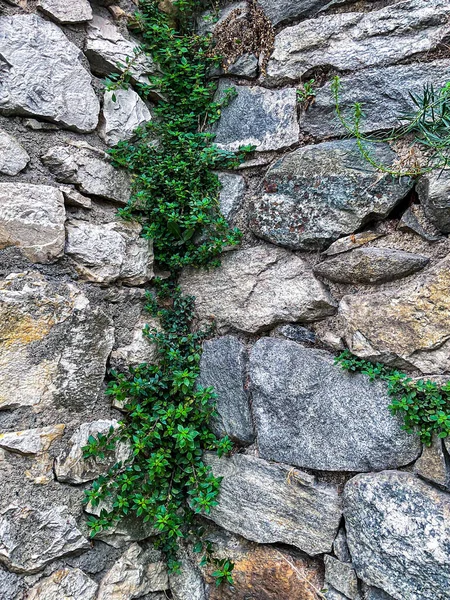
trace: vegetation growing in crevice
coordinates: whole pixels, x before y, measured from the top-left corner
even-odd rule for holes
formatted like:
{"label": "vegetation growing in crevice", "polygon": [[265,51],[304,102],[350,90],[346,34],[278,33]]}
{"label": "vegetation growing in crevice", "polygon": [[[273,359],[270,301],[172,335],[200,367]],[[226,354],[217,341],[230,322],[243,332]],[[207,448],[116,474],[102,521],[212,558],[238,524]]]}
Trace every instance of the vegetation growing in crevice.
{"label": "vegetation growing in crevice", "polygon": [[[132,141],[121,142],[110,151],[114,164],[128,170],[133,175],[134,189],[130,202],[120,213],[123,218],[137,220],[142,224],[144,236],[153,240],[156,261],[159,267],[171,271],[167,282],[156,280],[156,295],[148,294],[147,311],[160,319],[162,330],[144,329],[144,334],[158,347],[158,364],[143,364],[130,369],[128,375],[115,373],[107,392],[124,408],[125,416],[120,427],[107,435],[91,438],[84,450],[85,457],[103,456],[120,442],[129,445],[130,455],[125,461],[116,464],[87,491],[85,501],[100,509],[100,516],[90,516],[89,523],[92,534],[113,526],[123,518],[132,515],[154,526],[157,535],[155,545],[164,552],[171,570],[178,570],[177,552],[181,538],[196,538],[195,551],[205,551],[204,561],[215,565],[216,582],[232,581],[232,562],[214,559],[209,541],[202,541],[203,530],[196,525],[195,513],[207,513],[217,504],[220,482],[203,460],[204,450],[215,450],[221,456],[233,448],[227,436],[219,441],[207,426],[213,413],[213,390],[197,388],[202,342],[210,331],[191,331],[194,298],[183,296],[175,281],[182,267],[217,266],[222,248],[238,244],[240,232],[230,227],[220,212],[218,200],[220,184],[212,169],[236,167],[253,147],[242,148],[236,155],[213,146],[213,135],[205,131],[206,127],[220,117],[221,107],[233,96],[230,89],[222,101],[213,100],[217,85],[208,81],[208,70],[221,60],[212,54],[210,36],[197,36],[192,29],[194,11],[200,3],[196,0],[178,0],[174,5],[177,13],[168,15],[158,9],[158,0],[142,0],[131,25],[142,37],[143,43],[137,54],[149,55],[160,71],[145,84],[139,84],[139,92],[144,98],[157,92],[162,99],[155,108],[155,119],[137,130]],[[112,91],[129,83],[132,60],[122,76],[114,75],[107,80],[107,88]]]}
{"label": "vegetation growing in crevice", "polygon": [[[386,133],[367,135],[362,132],[364,119],[363,105],[357,102],[353,104],[352,113],[348,117],[344,114],[340,100],[341,80],[337,75],[332,82],[332,93],[335,105],[335,114],[349,136],[355,139],[362,156],[374,167],[381,172],[397,177],[406,176],[414,177],[431,172],[450,168],[450,81],[437,90],[430,83],[425,86],[421,94],[409,94],[416,110],[408,114],[399,115],[399,126]],[[402,140],[408,141],[408,149],[395,165],[385,165],[376,160],[372,154],[370,144],[398,142]]]}
{"label": "vegetation growing in crevice", "polygon": [[406,374],[379,363],[373,363],[356,357],[346,350],[334,360],[346,371],[363,373],[372,381],[379,379],[386,382],[392,402],[389,408],[393,414],[401,414],[404,420],[404,429],[411,434],[417,432],[422,442],[428,446],[432,443],[433,434],[440,438],[447,438],[450,434],[450,382],[441,385],[430,380],[413,379]]}

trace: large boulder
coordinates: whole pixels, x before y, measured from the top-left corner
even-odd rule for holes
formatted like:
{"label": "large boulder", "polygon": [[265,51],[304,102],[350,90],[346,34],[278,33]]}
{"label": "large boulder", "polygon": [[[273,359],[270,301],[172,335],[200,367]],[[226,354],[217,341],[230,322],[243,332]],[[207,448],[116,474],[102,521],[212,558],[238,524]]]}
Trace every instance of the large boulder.
{"label": "large boulder", "polygon": [[53,262],[64,253],[65,234],[64,225],[65,219],[64,196],[57,188],[45,185],[37,185],[25,183],[14,183],[0,182],[0,249],[16,245],[30,261],[37,263],[46,263]]}
{"label": "large boulder", "polygon": [[16,139],[4,131],[0,129],[0,173],[11,176],[15,176],[26,167],[30,160],[30,156],[17,141]]}
{"label": "large boulder", "polygon": [[79,273],[87,280],[99,283],[109,283],[119,280],[130,285],[137,285],[145,283],[153,277],[153,241],[140,237],[141,227],[138,223],[114,222],[98,225],[85,221],[73,219],[67,223],[67,233],[66,254],[72,258]]}
{"label": "large boulder", "polygon": [[131,192],[129,175],[126,171],[113,167],[106,153],[85,143],[74,143],[66,146],[55,146],[41,157],[43,162],[59,182],[75,184],[81,192],[117,202],[125,205],[130,197]]}
{"label": "large boulder", "polygon": [[26,600],[94,600],[98,587],[97,583],[79,569],[64,568],[54,572],[48,577],[42,579],[30,590]]}
{"label": "large boulder", "polygon": [[196,297],[196,309],[201,319],[214,318],[220,332],[234,328],[245,332],[254,333],[268,328],[283,321],[300,321],[309,322],[329,316],[335,312],[334,301],[325,287],[314,276],[304,260],[285,250],[268,245],[262,245],[241,250],[226,253],[219,268],[208,272],[190,269],[185,270],[182,274],[180,280],[183,291]]}
{"label": "large boulder", "polygon": [[[447,58],[428,63],[415,63],[403,65],[383,66],[350,74],[341,78],[340,100],[340,109],[349,121],[355,112],[353,108],[355,101],[363,104],[364,117],[360,123],[360,130],[366,133],[398,126],[403,115],[416,112],[417,108],[409,94],[421,95],[426,84],[433,84],[436,90],[450,80],[450,64]],[[300,121],[300,130],[320,138],[347,134],[335,113],[335,101],[331,89],[332,82],[328,82],[322,87],[316,90],[314,101],[302,115]]]}
{"label": "large boulder", "polygon": [[357,249],[343,254],[339,254],[315,266],[314,273],[335,282],[344,283],[357,283],[374,284],[399,279],[422,269],[428,264],[430,258],[426,256],[389,248],[382,248],[371,247]]}
{"label": "large boulder", "polygon": [[12,505],[4,509],[0,514],[0,562],[13,572],[29,574],[36,573],[55,560],[71,554],[78,553],[89,550],[91,546],[89,542],[76,527],[75,519],[69,514],[66,506],[53,506],[44,511],[28,506],[21,507]]}
{"label": "large boulder", "polygon": [[420,178],[416,187],[420,202],[424,210],[425,215],[438,230],[446,234],[450,233],[450,172],[447,170],[443,171],[437,171],[424,175]]}
{"label": "large boulder", "polygon": [[99,130],[99,134],[108,146],[113,146],[122,140],[127,140],[131,138],[135,129],[150,121],[152,118],[149,108],[132,88],[126,89],[118,89],[113,92],[109,91],[105,91],[102,115]]}
{"label": "large boulder", "polygon": [[[384,218],[409,191],[414,183],[408,178],[394,179],[389,175],[382,175],[363,158],[354,140],[341,140],[302,147],[276,161],[266,174],[262,185],[264,192],[260,198],[255,199],[254,208],[250,221],[250,226],[255,234],[273,243],[301,250],[321,249],[341,236],[352,233],[374,218]],[[383,165],[391,165],[398,155],[385,143],[372,147],[372,157]]]}
{"label": "large boulder", "polygon": [[256,343],[251,353],[249,373],[252,392],[252,406],[256,424],[259,451],[263,458],[324,471],[366,471],[379,470],[405,465],[415,460],[420,454],[421,445],[416,436],[409,435],[401,429],[402,419],[392,416],[388,408],[391,401],[388,395],[386,386],[381,382],[371,383],[365,375],[344,373],[339,366],[334,365],[333,356],[325,351],[306,348],[294,342],[272,338],[263,338]]}
{"label": "large boulder", "polygon": [[33,406],[37,408],[53,403],[74,407],[84,407],[94,405],[102,388],[106,368],[106,362],[113,345],[113,327],[111,319],[98,307],[92,305],[86,296],[75,284],[52,281],[35,272],[8,275],[0,284],[0,409],[8,409],[23,406]]}
{"label": "large boulder", "polygon": [[236,338],[232,336],[226,336],[204,342],[201,360],[201,372],[197,381],[199,386],[206,387],[212,386],[217,397],[216,403],[217,417],[214,417],[211,424],[214,432],[219,436],[227,435],[241,443],[248,444],[254,440],[254,433],[248,395],[246,388],[246,372],[247,354],[245,346]]}
{"label": "large boulder", "polygon": [[448,317],[450,306],[450,255],[427,271],[402,285],[368,294],[359,294],[344,296],[340,304],[339,312],[344,324],[344,329],[348,347],[356,355],[369,360],[384,362],[402,368],[413,367],[425,373],[447,373],[450,368],[449,340],[450,332],[450,321]]}
{"label": "large boulder", "polygon": [[98,123],[99,103],[91,83],[91,76],[80,62],[81,52],[64,34],[56,25],[33,14],[6,16],[0,17],[0,64],[2,68],[2,87],[0,93],[0,113],[37,116],[74,130],[82,132],[94,131]]}
{"label": "large boulder", "polygon": [[380,588],[397,600],[443,600],[448,597],[450,586],[450,519],[450,496],[423,482],[410,473],[404,472],[388,472],[358,475],[349,481],[345,488],[344,510],[349,544],[354,566],[359,577],[372,586]]}
{"label": "large boulder", "polygon": [[[233,151],[238,150],[240,146],[255,145],[257,151],[275,150],[288,147],[298,142],[299,128],[297,120],[296,93],[296,88],[287,88],[279,90],[270,90],[256,86],[239,86],[235,88],[237,94],[226,107],[222,109],[220,119],[214,130],[215,136],[215,143],[221,148]],[[219,86],[217,94],[220,99],[223,95],[225,90],[233,84],[229,81],[224,79]]]}
{"label": "large boulder", "polygon": [[229,459],[225,458],[219,459],[216,455],[208,454],[207,461],[215,475],[223,477],[218,506],[214,507],[208,517],[221,526],[252,541],[265,544],[282,543],[295,546],[310,555],[314,555],[331,551],[333,540],[338,530],[341,513],[341,503],[337,486],[331,484],[317,483],[313,476],[283,465],[272,464],[256,457],[238,454]]}
{"label": "large boulder", "polygon": [[436,48],[448,38],[450,27],[448,20],[450,13],[450,7],[447,0],[434,0],[428,3],[421,0],[404,0],[393,5],[389,5],[382,9],[369,12],[347,12],[327,15],[305,21],[284,29],[275,36],[275,48],[267,69],[267,79],[272,85],[301,80],[309,71],[323,67],[344,71],[360,70],[368,67],[381,66],[397,63],[413,54],[430,51]]}

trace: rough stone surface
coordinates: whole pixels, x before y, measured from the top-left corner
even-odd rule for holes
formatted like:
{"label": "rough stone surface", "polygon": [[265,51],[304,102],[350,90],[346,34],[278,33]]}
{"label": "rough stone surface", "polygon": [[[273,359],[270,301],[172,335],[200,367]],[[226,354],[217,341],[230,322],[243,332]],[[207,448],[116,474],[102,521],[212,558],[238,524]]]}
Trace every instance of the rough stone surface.
{"label": "rough stone surface", "polygon": [[225,172],[221,172],[216,175],[218,175],[222,188],[219,196],[220,210],[226,219],[232,219],[241,206],[243,201],[246,188],[245,179],[240,175]]}
{"label": "rough stone surface", "polygon": [[148,325],[150,329],[160,329],[160,324],[157,319],[153,319],[149,316],[138,320],[132,330],[132,338],[129,344],[115,348],[111,354],[110,361],[112,369],[127,370],[127,366],[136,366],[143,363],[156,363],[158,356],[158,351],[156,345],[150,341],[143,333],[144,326]]}
{"label": "rough stone surface", "polygon": [[347,538],[345,530],[342,526],[333,543],[333,551],[338,560],[345,563],[351,563],[351,557],[347,542]]}
{"label": "rough stone surface", "polygon": [[90,281],[101,283],[109,283],[119,280],[131,285],[138,285],[146,282],[153,277],[153,259],[152,242],[140,237],[141,226],[136,223],[114,222],[101,225],[96,225],[82,220],[71,220],[67,226],[67,236],[66,253],[75,261],[77,269],[83,277]]}
{"label": "rough stone surface", "polygon": [[397,600],[443,600],[447,597],[450,584],[450,550],[448,542],[450,533],[450,523],[448,516],[450,509],[449,495],[439,491],[407,472],[393,472],[358,475],[347,483],[345,490],[345,513],[348,541],[353,559],[353,565],[359,577],[367,583],[383,590]]}
{"label": "rough stone surface", "polygon": [[407,282],[394,288],[365,294],[357,294],[343,297],[339,311],[344,321],[345,333],[348,346],[354,354],[371,360],[385,362],[403,367],[412,366],[425,373],[446,373],[450,368],[450,361],[448,349],[448,341],[450,334],[450,322],[448,318],[448,312],[450,308],[449,278],[450,257],[447,257],[423,274],[419,275],[411,282]]}
{"label": "rough stone surface", "polygon": [[450,490],[450,466],[448,463],[443,446],[443,440],[434,435],[432,445],[428,447],[424,446],[421,457],[417,460],[414,466],[414,472],[423,478],[427,480]]}
{"label": "rough stone surface", "polygon": [[372,231],[367,231],[351,235],[339,239],[332,243],[323,253],[326,256],[334,256],[361,247],[368,243],[384,236],[384,234]]}
{"label": "rough stone surface", "polygon": [[63,193],[65,204],[69,206],[74,206],[78,208],[91,209],[92,207],[92,200],[89,198],[81,194],[72,187],[67,185],[59,186],[60,191]]}
{"label": "rough stone surface", "polygon": [[93,15],[91,6],[88,0],[73,0],[69,3],[64,0],[38,0],[38,8],[47,15],[56,21],[62,24],[87,22],[92,19]]}
{"label": "rough stone surface", "polygon": [[14,183],[0,182],[0,248],[2,249],[12,246],[18,246],[26,257],[31,261],[37,263],[48,263],[56,260],[63,254],[65,238],[64,227],[65,218],[64,199],[62,194],[57,188],[45,185],[38,185],[23,183]]}
{"label": "rough stone surface", "polygon": [[98,124],[99,103],[91,85],[91,77],[80,62],[81,51],[71,42],[57,26],[35,15],[25,15],[5,16],[0,18],[0,64],[2,68],[2,87],[0,93],[0,112],[45,118],[62,126],[82,132],[93,131]]}
{"label": "rough stone surface", "polygon": [[[226,533],[218,532],[210,536],[218,559],[228,558],[234,563],[233,576],[234,581],[233,586],[222,586],[218,588],[214,583],[211,573],[214,569],[213,565],[207,570],[206,579],[209,584],[209,600],[317,600],[315,589],[319,590],[323,588],[323,573],[319,561],[308,557],[293,550],[285,548],[281,550],[275,547],[255,544],[236,536]],[[182,600],[191,600],[190,597]]]}
{"label": "rough stone surface", "polygon": [[[302,250],[321,249],[341,236],[352,233],[374,218],[385,217],[408,192],[412,186],[412,181],[407,178],[394,180],[388,175],[381,176],[361,155],[355,142],[350,139],[303,147],[279,159],[268,171],[263,182],[264,192],[260,198],[255,199],[253,212],[250,219],[250,226],[256,235],[276,244]],[[373,147],[373,155],[383,164],[391,164],[397,156],[387,145],[380,144]]]}
{"label": "rough stone surface", "polygon": [[300,2],[296,2],[291,0],[258,0],[257,5],[258,3],[275,26],[276,25],[300,18],[304,18],[314,16],[323,8],[330,4],[330,0],[304,0]]}
{"label": "rough stone surface", "polygon": [[9,432],[0,434],[0,448],[22,455],[35,455],[47,451],[54,442],[62,437],[65,427],[64,423],[59,425],[49,426],[43,428]]}
{"label": "rough stone surface", "polygon": [[363,375],[349,375],[334,364],[333,356],[325,351],[306,348],[294,342],[273,338],[263,338],[255,344],[251,353],[249,370],[252,393],[252,406],[257,432],[260,455],[264,458],[308,468],[329,471],[369,471],[395,467],[408,464],[418,457],[421,446],[416,437],[407,434],[401,430],[402,420],[391,415],[388,409],[390,402],[384,383],[372,383]]}
{"label": "rough stone surface", "polygon": [[233,63],[227,68],[227,73],[239,77],[247,78],[249,79],[256,78],[258,74],[258,59],[255,54],[247,53],[241,56]]}
{"label": "rough stone surface", "polygon": [[0,129],[0,173],[11,176],[15,176],[26,167],[30,159],[29,155],[17,141],[16,139],[4,131]]}
{"label": "rough stone surface", "polygon": [[333,540],[338,530],[341,513],[340,500],[336,485],[316,483],[313,476],[283,465],[275,465],[255,457],[238,454],[229,459],[224,458],[220,459],[211,454],[206,460],[212,467],[215,475],[223,477],[218,506],[213,509],[209,517],[219,525],[252,541],[265,544],[279,542],[295,546],[310,555],[314,555],[331,550]]}
{"label": "rough stone surface", "polygon": [[74,518],[69,514],[66,506],[53,506],[47,510],[40,511],[30,506],[19,507],[11,505],[0,513],[0,560],[9,570],[19,573],[31,574],[41,570],[48,564],[57,559],[70,554],[86,551],[90,548],[90,544],[77,528]]}
{"label": "rough stone surface", "polygon": [[177,558],[181,564],[181,572],[169,574],[170,589],[174,600],[207,600],[205,585],[201,572],[189,557],[186,551],[178,552]]}
{"label": "rough stone surface", "polygon": [[357,249],[337,256],[319,264],[314,269],[315,274],[335,282],[346,283],[359,283],[374,284],[399,279],[422,269],[428,264],[429,260],[426,256],[389,248],[377,248],[372,247]]}
{"label": "rough stone surface", "polygon": [[136,543],[131,545],[110,570],[105,575],[100,583],[97,600],[130,600],[141,597],[151,592],[162,591],[168,589],[168,578],[165,564],[157,551],[145,551]]}
{"label": "rough stone surface", "polygon": [[330,585],[326,585],[326,590],[327,590],[324,595],[325,599],[328,600],[348,600],[348,598],[341,593],[332,586]]}
{"label": "rough stone surface", "polygon": [[284,250],[267,245],[263,245],[225,254],[221,267],[210,272],[187,270],[181,276],[181,284],[184,291],[196,297],[196,309],[201,319],[206,319],[214,315],[219,332],[234,328],[251,333],[259,331],[284,321],[301,321],[308,322],[323,318],[334,313],[334,302],[326,288],[313,276],[311,270],[302,259]]}
{"label": "rough stone surface", "polygon": [[322,67],[333,68],[341,71],[358,70],[370,67],[391,65],[414,54],[431,51],[448,38],[450,27],[448,20],[450,9],[447,0],[436,0],[424,2],[423,0],[404,0],[398,3],[373,12],[350,12],[327,15],[304,21],[297,25],[283,29],[275,38],[275,48],[268,66],[267,80],[274,84],[300,80],[308,71]]}
{"label": "rough stone surface", "polygon": [[[236,86],[237,95],[228,106],[223,108],[220,120],[215,128],[215,141],[219,147],[229,150],[238,150],[239,146],[254,145],[257,151],[275,150],[288,147],[298,142],[299,132],[296,113],[296,88],[287,88],[279,90],[270,90],[255,86]],[[218,97],[222,97],[225,89],[229,88],[232,84],[227,80],[223,80],[219,86]]]}
{"label": "rough stone surface", "polygon": [[428,242],[435,242],[441,240],[442,236],[426,217],[421,205],[415,205],[413,204],[404,212],[398,224],[397,229],[403,232],[414,233],[423,239]]}
{"label": "rough stone surface", "polygon": [[119,89],[113,92],[105,91],[101,123],[99,129],[99,134],[108,146],[113,146],[122,140],[127,140],[131,138],[135,129],[144,124],[152,119],[151,113],[147,106],[131,87],[127,90]]}
{"label": "rough stone surface", "polygon": [[57,480],[68,483],[77,484],[88,482],[96,478],[117,462],[125,459],[128,454],[127,449],[120,445],[117,446],[116,451],[103,459],[95,458],[83,459],[83,452],[82,448],[88,444],[88,439],[91,435],[95,437],[98,433],[107,434],[112,426],[113,430],[118,427],[118,422],[114,420],[100,420],[89,423],[83,423],[75,432],[69,440],[67,450],[57,458],[54,469]]}
{"label": "rough stone surface", "polygon": [[362,600],[394,600],[392,596],[383,591],[378,588],[371,586],[369,586],[362,581]]}
{"label": "rough stone surface", "polygon": [[238,340],[230,335],[204,342],[201,363],[201,370],[198,385],[205,387],[212,386],[217,397],[217,408],[218,417],[214,418],[212,424],[214,432],[221,437],[227,435],[241,443],[248,444],[252,443],[254,436],[252,420],[247,392],[245,389],[247,353],[244,345]]}
{"label": "rough stone surface", "polygon": [[416,187],[420,201],[426,216],[438,230],[444,233],[450,233],[450,171],[440,171],[428,174],[421,177]]}
{"label": "rough stone surface", "polygon": [[272,336],[277,337],[281,337],[297,342],[314,344],[316,340],[315,333],[309,329],[305,327],[298,325],[287,324],[276,327],[271,333]]}
{"label": "rough stone surface", "polygon": [[[346,118],[350,119],[353,114],[353,106],[356,101],[363,104],[364,117],[361,121],[360,130],[367,133],[383,129],[387,130],[399,125],[401,116],[418,110],[411,98],[410,93],[420,95],[426,84],[433,84],[437,90],[450,79],[450,63],[448,58],[428,63],[387,66],[364,70],[341,78],[340,107]],[[301,116],[300,125],[301,130],[319,138],[346,134],[344,128],[335,115],[335,103],[331,89],[331,82],[316,90],[314,101]]]}
{"label": "rough stone surface", "polygon": [[94,581],[79,569],[64,568],[54,572],[52,575],[43,579],[31,589],[26,600],[94,600],[98,586]]}
{"label": "rough stone surface", "polygon": [[76,184],[81,192],[97,196],[124,204],[128,201],[131,193],[128,173],[122,170],[114,168],[109,161],[105,153],[84,143],[74,144],[64,146],[56,146],[42,156],[42,160],[59,182]]}
{"label": "rough stone surface", "polygon": [[351,600],[359,600],[358,579],[355,571],[350,563],[342,562],[329,555],[324,555],[325,571],[325,582],[333,586],[338,591],[342,593]]}
{"label": "rough stone surface", "polygon": [[133,61],[129,72],[134,82],[148,83],[148,74],[156,71],[149,57],[139,56],[136,60],[135,50],[141,44],[133,38],[127,39],[123,36],[118,27],[103,17],[95,15],[88,26],[85,53],[95,74],[102,76],[106,76],[113,72],[123,72],[128,62]]}
{"label": "rough stone surface", "polygon": [[0,282],[0,409],[9,409],[24,406],[33,406],[37,409],[52,402],[73,407],[82,406],[92,406],[96,401],[102,385],[106,370],[106,362],[113,345],[113,327],[110,318],[98,307],[93,307],[84,293],[73,284],[51,282],[36,272],[12,274]]}

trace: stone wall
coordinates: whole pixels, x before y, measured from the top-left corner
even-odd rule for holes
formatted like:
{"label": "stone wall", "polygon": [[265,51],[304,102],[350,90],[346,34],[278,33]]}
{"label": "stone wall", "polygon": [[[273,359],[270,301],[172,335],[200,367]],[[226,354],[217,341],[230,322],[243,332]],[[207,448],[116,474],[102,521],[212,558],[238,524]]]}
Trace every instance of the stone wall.
{"label": "stone wall", "polygon": [[[163,600],[349,600],[445,600],[450,588],[450,443],[438,439],[423,451],[417,437],[406,434],[388,409],[389,399],[384,383],[371,384],[363,375],[348,375],[333,364],[333,356],[346,346],[358,356],[392,365],[412,374],[445,380],[450,369],[450,178],[445,174],[396,181],[372,171],[334,117],[330,86],[333,74],[342,74],[344,108],[356,101],[366,103],[365,132],[393,127],[397,115],[413,109],[409,92],[419,92],[427,81],[438,87],[450,79],[450,4],[448,0],[259,0],[275,27],[275,47],[264,74],[256,56],[243,56],[221,76],[219,91],[234,84],[238,95],[224,111],[215,131],[218,145],[233,150],[244,144],[256,144],[255,156],[234,173],[222,173],[221,207],[226,217],[244,232],[242,247],[224,254],[221,268],[207,272],[187,271],[180,278],[183,290],[196,296],[197,323],[216,317],[217,336],[203,345],[201,384],[216,387],[219,413],[213,428],[232,437],[239,451],[230,458],[206,457],[217,475],[224,476],[219,505],[205,523],[220,555],[235,561],[234,588],[217,588],[187,547],[182,551],[182,575],[168,576],[162,558],[151,546],[151,530],[136,522],[123,523],[89,542],[82,504],[83,491],[110,463],[83,459],[81,449],[90,434],[114,427],[121,415],[104,393],[109,371],[155,359],[155,349],[143,339],[143,296],[153,277],[152,244],[141,238],[139,225],[122,222],[115,214],[131,193],[128,174],[112,167],[104,151],[152,117],[152,104],[143,102],[133,89],[118,92],[116,102],[102,89],[101,78],[120,68],[137,44],[126,31],[124,16],[137,7],[131,1],[0,0],[0,479],[0,600]],[[305,108],[295,90],[312,77],[317,85],[315,101]],[[404,148],[379,146],[378,158],[386,164],[401,160]],[[141,59],[133,65],[132,82],[145,81],[155,66]],[[213,21],[199,17],[199,29],[214,29]],[[226,4],[220,18],[236,6]]]}

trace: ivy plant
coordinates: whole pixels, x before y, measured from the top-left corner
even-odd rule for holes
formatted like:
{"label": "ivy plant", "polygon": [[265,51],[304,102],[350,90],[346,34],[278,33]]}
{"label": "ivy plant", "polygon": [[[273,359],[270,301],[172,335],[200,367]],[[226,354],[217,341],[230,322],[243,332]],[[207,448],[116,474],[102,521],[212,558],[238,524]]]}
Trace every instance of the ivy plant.
{"label": "ivy plant", "polygon": [[375,364],[352,355],[349,351],[345,350],[334,360],[346,371],[363,373],[372,381],[379,379],[387,382],[387,389],[392,401],[389,408],[393,414],[401,414],[404,420],[403,429],[411,434],[417,432],[422,442],[428,446],[432,443],[433,434],[440,438],[447,438],[450,434],[450,382],[441,385],[430,380],[413,379],[406,374],[379,363]]}

